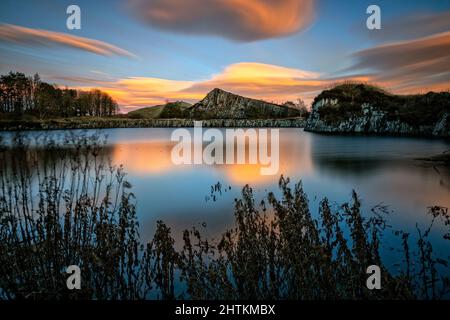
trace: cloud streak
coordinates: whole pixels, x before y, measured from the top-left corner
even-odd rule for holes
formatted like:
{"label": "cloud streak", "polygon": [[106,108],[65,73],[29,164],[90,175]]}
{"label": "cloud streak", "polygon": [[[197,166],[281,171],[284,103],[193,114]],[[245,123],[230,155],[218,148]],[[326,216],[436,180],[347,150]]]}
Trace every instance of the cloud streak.
{"label": "cloud streak", "polygon": [[188,34],[214,35],[238,41],[253,41],[290,35],[304,29],[310,25],[314,18],[314,8],[315,0],[213,0],[128,0],[132,12],[143,21],[153,26],[166,30]]}
{"label": "cloud streak", "polygon": [[450,31],[450,11],[442,11],[444,12],[430,13],[419,13],[408,15],[399,16],[383,22],[382,28],[376,32],[373,32],[366,28],[357,27],[357,30],[362,31],[365,35],[371,39],[384,42],[391,41],[410,40],[428,36],[439,33]]}
{"label": "cloud streak", "polygon": [[450,31],[434,35],[413,40],[391,43],[378,46],[357,52],[354,56],[356,62],[349,70],[369,70],[374,73],[374,81],[388,83],[390,87],[404,91],[411,91],[420,86],[422,91],[427,86],[431,88],[444,90],[450,88]]}
{"label": "cloud streak", "polygon": [[331,83],[345,80],[374,83],[386,88],[392,92],[408,94],[429,91],[442,91],[450,89],[450,31],[431,36],[408,41],[397,42],[381,45],[357,52],[352,55],[353,65],[339,76],[333,77],[320,73],[262,63],[246,62],[231,64],[218,73],[207,79],[183,81],[146,77],[137,77],[120,79],[110,82],[99,82],[99,87],[113,96],[119,103],[123,112],[146,106],[161,104],[167,101],[182,100],[190,102],[196,102],[201,99],[212,89],[218,87],[234,93],[258,99],[280,103],[301,98],[309,104],[319,92],[330,86]]}
{"label": "cloud streak", "polygon": [[[299,98],[301,92],[304,99],[308,93],[312,94],[323,87],[328,81],[319,79],[320,74],[303,70],[266,64],[246,62],[242,63],[232,64],[219,73],[206,80],[190,81],[183,81],[144,77],[137,77],[121,79],[111,83],[101,83],[99,87],[113,96],[121,106],[124,112],[140,107],[160,104],[166,101],[182,100],[190,102],[196,102],[201,99],[211,90],[217,87],[242,95],[279,103]],[[90,89],[90,86],[83,89]]]}
{"label": "cloud streak", "polygon": [[131,58],[137,58],[134,54],[126,50],[108,43],[101,41],[78,36],[71,35],[59,32],[55,32],[46,30],[28,28],[20,26],[8,24],[0,25],[0,41],[23,45],[34,46],[47,46],[56,45],[73,48],[93,53],[98,55],[109,56],[115,55],[119,56],[123,56]]}

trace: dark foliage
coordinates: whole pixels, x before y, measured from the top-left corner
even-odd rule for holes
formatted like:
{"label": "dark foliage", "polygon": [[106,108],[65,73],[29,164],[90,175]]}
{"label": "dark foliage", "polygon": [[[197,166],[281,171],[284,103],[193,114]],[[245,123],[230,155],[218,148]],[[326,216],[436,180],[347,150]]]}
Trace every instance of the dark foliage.
{"label": "dark foliage", "polygon": [[99,90],[92,90],[88,92],[71,89],[61,89],[54,85],[43,82],[37,74],[32,77],[27,77],[22,73],[16,73],[10,72],[9,74],[0,76],[0,113],[1,118],[15,118],[24,119],[36,117],[40,119],[59,117],[94,116],[111,116],[117,113],[118,109],[117,103],[106,93]]}

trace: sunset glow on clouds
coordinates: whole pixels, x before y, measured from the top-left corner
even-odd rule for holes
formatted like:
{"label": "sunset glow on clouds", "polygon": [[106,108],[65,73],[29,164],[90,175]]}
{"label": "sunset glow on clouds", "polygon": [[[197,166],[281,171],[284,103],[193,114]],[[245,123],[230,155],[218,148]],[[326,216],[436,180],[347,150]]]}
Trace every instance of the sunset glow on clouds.
{"label": "sunset glow on clouds", "polygon": [[134,54],[123,49],[105,42],[58,32],[49,31],[45,30],[28,28],[15,25],[5,24],[0,26],[0,41],[10,42],[18,44],[29,45],[40,45],[45,46],[54,45],[58,45],[70,47],[97,54],[106,56],[117,55],[129,57],[135,57]]}
{"label": "sunset glow on clouds", "polygon": [[354,55],[358,61],[352,68],[352,70],[370,69],[375,71],[374,81],[390,83],[396,89],[408,92],[413,91],[418,87],[431,90],[444,90],[450,88],[450,31],[434,35],[417,39],[406,41],[390,43],[361,51]]}
{"label": "sunset glow on clouds", "polygon": [[[323,87],[323,81],[319,79],[320,74],[312,72],[259,63],[237,63],[229,66],[219,73],[206,80],[192,81],[180,81],[142,77],[120,79],[115,82],[99,86],[100,89],[109,93],[118,101],[124,111],[146,106],[165,103],[166,100],[182,100],[190,102],[196,102],[201,99],[211,90],[217,87],[239,94],[281,103],[289,100],[294,100],[300,97],[299,92],[315,91]],[[90,86],[83,89],[93,88]]]}
{"label": "sunset glow on clouds", "polygon": [[52,0],[41,0],[39,5],[30,0],[13,1],[5,0],[0,16],[0,72],[18,71],[30,74],[39,73],[44,80],[58,85],[87,90],[97,88],[105,91],[118,101],[122,112],[178,100],[195,103],[216,87],[245,96],[279,103],[300,98],[311,104],[314,97],[333,83],[346,80],[375,83],[394,93],[406,94],[431,91],[444,91],[450,89],[450,3],[424,3],[417,0],[410,0],[407,8],[400,2],[379,0],[384,15],[382,30],[366,30],[365,23],[367,6],[364,1],[266,0],[159,0],[95,1],[79,0],[83,22],[82,30],[68,31],[65,25],[66,4]]}
{"label": "sunset glow on clouds", "polygon": [[[227,67],[220,73],[213,75],[210,79],[194,81],[182,81],[143,77],[139,77],[120,79],[114,82],[101,84],[97,87],[113,96],[118,101],[122,108],[122,112],[127,112],[140,107],[162,104],[168,101],[176,101],[181,100],[194,103],[200,100],[215,87],[241,95],[278,103],[289,101],[296,101],[299,97],[309,105],[315,96],[335,82],[348,81],[375,83],[392,91],[402,93],[414,93],[421,92],[425,89],[438,91],[447,90],[450,86],[448,60],[431,59],[429,63],[441,63],[440,70],[443,77],[432,79],[436,72],[423,61],[424,65],[418,62],[414,62],[414,58],[405,58],[395,71],[387,69],[379,73],[356,74],[339,77],[328,77],[319,73],[273,65],[249,62],[233,64]],[[361,59],[354,68],[358,70],[369,68],[381,68],[387,66],[378,64],[377,56],[385,54],[391,59],[395,60],[398,55],[402,56],[407,53],[401,48],[409,49],[416,44],[410,42],[390,46],[377,48],[355,54]],[[434,39],[431,43],[433,47],[439,39]],[[86,90],[93,88],[92,85],[84,88]],[[365,60],[366,55],[374,58]],[[440,55],[444,55],[446,51],[442,50]]]}
{"label": "sunset glow on clouds", "polygon": [[129,0],[129,4],[132,10],[140,19],[153,26],[167,30],[190,34],[214,35],[239,41],[250,41],[285,36],[299,31],[309,26],[314,17],[314,0],[285,0],[279,1],[267,0],[137,0]]}

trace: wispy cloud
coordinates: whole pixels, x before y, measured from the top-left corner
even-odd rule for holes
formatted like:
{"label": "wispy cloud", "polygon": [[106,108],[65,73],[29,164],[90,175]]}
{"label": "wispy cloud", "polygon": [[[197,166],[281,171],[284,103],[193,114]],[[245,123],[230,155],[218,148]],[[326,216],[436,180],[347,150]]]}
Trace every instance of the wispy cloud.
{"label": "wispy cloud", "polygon": [[71,35],[64,33],[45,30],[28,28],[20,26],[8,24],[0,25],[0,41],[8,42],[22,45],[35,46],[39,45],[44,46],[58,45],[78,49],[100,55],[107,56],[115,55],[136,58],[134,54],[126,50],[108,43],[101,41],[78,36]]}
{"label": "wispy cloud", "polygon": [[315,0],[286,0],[280,1],[264,0],[155,0],[128,0],[130,8],[140,19],[153,26],[163,29],[178,32],[192,34],[214,35],[239,41],[252,41],[289,35],[308,27],[314,18],[314,8]]}
{"label": "wispy cloud", "polygon": [[382,28],[374,32],[366,28],[361,28],[359,25],[354,27],[357,30],[364,33],[368,38],[381,42],[392,41],[410,40],[428,36],[439,33],[450,31],[450,11],[444,11],[442,12],[418,12],[414,14],[403,15],[383,21]]}
{"label": "wispy cloud", "polygon": [[440,89],[442,90],[450,88],[450,31],[434,35],[413,40],[391,43],[374,47],[358,52],[354,56],[356,63],[349,69],[353,71],[368,70],[374,74],[373,79],[375,81],[389,84],[392,89],[397,89],[405,92],[410,91],[430,89]]}
{"label": "wispy cloud", "polygon": [[[182,100],[194,103],[204,97],[206,93],[216,87],[241,95],[278,103],[301,98],[310,103],[317,94],[332,83],[347,80],[374,83],[382,86],[396,93],[416,93],[430,90],[437,91],[448,90],[450,86],[450,32],[445,32],[436,35],[408,41],[397,42],[378,46],[357,52],[352,55],[354,65],[339,76],[331,77],[326,74],[269,64],[250,62],[244,62],[229,65],[220,72],[207,79],[182,81],[149,77],[131,77],[108,82],[99,82],[96,86],[112,95],[119,103],[124,112],[132,110],[140,107],[161,104],[167,101]],[[96,83],[89,83],[85,89],[94,87]]]}
{"label": "wispy cloud", "polygon": [[[207,80],[184,81],[147,77],[137,77],[125,78],[110,82],[101,82],[77,88],[87,90],[94,88],[98,88],[108,93],[117,100],[123,113],[142,107],[162,104],[168,101],[182,100],[193,103],[199,101],[212,89],[218,87],[234,93],[253,98],[280,103],[301,98],[310,104],[315,96],[335,82],[348,81],[375,83],[396,93],[414,93],[429,90],[439,91],[450,89],[450,83],[446,72],[440,77],[441,72],[429,73],[429,78],[407,76],[400,73],[387,77],[381,72],[364,73],[362,69],[367,65],[361,63],[360,68],[350,75],[345,75],[338,77],[329,77],[323,74],[298,69],[266,64],[246,62],[234,64],[227,67],[220,73],[212,76]],[[432,78],[435,81],[428,81]]]}

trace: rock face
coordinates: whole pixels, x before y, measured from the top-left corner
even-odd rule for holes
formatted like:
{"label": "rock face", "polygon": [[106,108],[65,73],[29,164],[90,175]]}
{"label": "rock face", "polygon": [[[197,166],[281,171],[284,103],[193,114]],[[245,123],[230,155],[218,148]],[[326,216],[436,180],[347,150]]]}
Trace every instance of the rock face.
{"label": "rock face", "polygon": [[233,94],[217,88],[208,93],[208,94],[205,98],[188,109],[189,118],[196,119],[276,119],[294,117],[299,117],[299,111],[295,109],[259,100],[252,99]]}
{"label": "rock face", "polygon": [[429,125],[413,125],[395,118],[387,112],[375,107],[369,103],[362,103],[360,107],[360,111],[349,117],[335,121],[326,121],[321,111],[322,108],[339,107],[339,99],[321,99],[314,103],[311,114],[307,121],[305,128],[306,131],[335,134],[366,134],[389,135],[422,136],[450,138],[450,114],[446,111],[442,111],[442,115],[436,123]]}
{"label": "rock face", "polygon": [[433,136],[444,136],[449,137],[450,135],[450,113],[446,112],[436,124],[433,129],[433,133],[432,131]]}

